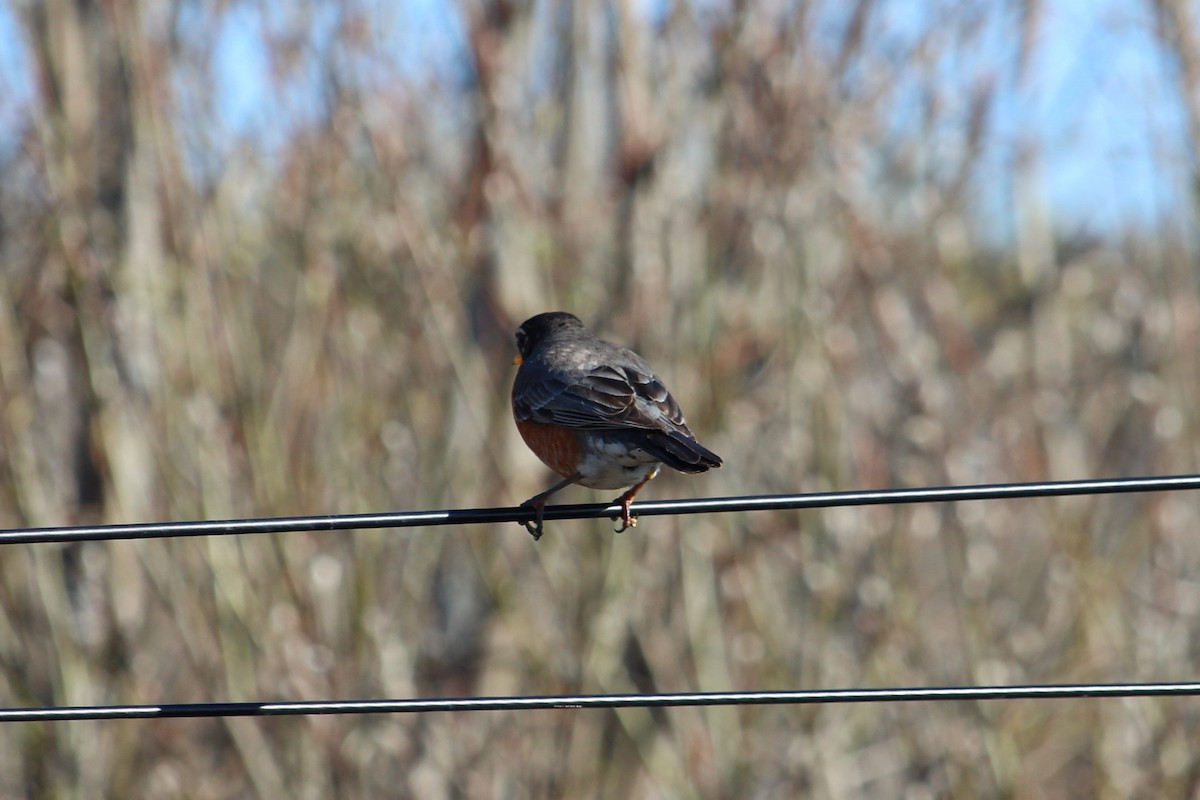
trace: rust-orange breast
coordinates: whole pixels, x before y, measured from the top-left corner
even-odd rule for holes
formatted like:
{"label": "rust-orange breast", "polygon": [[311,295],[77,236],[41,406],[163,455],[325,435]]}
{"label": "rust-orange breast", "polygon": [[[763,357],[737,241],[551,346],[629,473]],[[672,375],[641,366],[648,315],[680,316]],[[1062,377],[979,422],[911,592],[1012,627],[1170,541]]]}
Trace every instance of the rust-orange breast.
{"label": "rust-orange breast", "polygon": [[575,473],[580,463],[581,450],[578,432],[569,428],[517,419],[516,425],[520,434],[527,445],[542,461],[562,477],[569,477]]}

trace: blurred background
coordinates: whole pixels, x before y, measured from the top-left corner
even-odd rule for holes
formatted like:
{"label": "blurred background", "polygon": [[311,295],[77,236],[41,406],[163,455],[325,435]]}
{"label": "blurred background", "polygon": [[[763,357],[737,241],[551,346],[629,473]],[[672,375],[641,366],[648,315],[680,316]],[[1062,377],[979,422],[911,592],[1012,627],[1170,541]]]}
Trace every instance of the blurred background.
{"label": "blurred background", "polygon": [[[17,527],[516,505],[552,479],[516,436],[508,408],[514,327],[541,310],[566,309],[655,364],[724,468],[698,477],[661,476],[646,499],[1197,472],[1200,327],[1196,233],[1200,176],[1200,4],[1186,0],[670,0],[163,2],[9,0],[0,14],[0,527]],[[536,545],[519,525],[8,547],[0,551],[0,704],[7,706],[1034,683],[1195,680],[1200,646],[1200,518],[1195,495],[1186,493],[652,519],[618,537],[604,520],[551,523]],[[159,721],[10,725],[0,737],[0,797],[514,797],[1186,797],[1200,792],[1200,712],[1191,700],[1151,699]],[[611,495],[574,488],[560,502],[605,502]]]}

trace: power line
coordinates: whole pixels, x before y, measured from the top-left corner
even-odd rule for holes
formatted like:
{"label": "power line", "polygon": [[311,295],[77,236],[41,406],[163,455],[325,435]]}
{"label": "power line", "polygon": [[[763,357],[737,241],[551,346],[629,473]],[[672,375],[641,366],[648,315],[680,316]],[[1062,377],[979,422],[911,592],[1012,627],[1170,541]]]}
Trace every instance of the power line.
{"label": "power line", "polygon": [[[843,506],[923,503],[1200,489],[1200,474],[1130,478],[856,491],[849,491],[638,502],[634,506],[636,516],[676,515],[776,510],[796,510]],[[124,539],[150,539],[176,537],[343,530],[520,522],[534,519],[534,512],[526,507],[489,508],[205,521],[194,521],[0,530],[0,544],[32,544]],[[618,504],[548,505],[543,516],[545,520],[617,518],[621,510]]]}
{"label": "power line", "polygon": [[1124,684],[1075,684],[967,687],[925,687],[905,688],[641,694],[530,696],[348,701],[249,702],[0,709],[0,722],[100,720],[159,718],[453,712],[561,710],[737,705],[800,705],[850,703],[971,701],[1031,699],[1085,699],[1200,696],[1200,683],[1128,683]]}
{"label": "power line", "polygon": [[[0,708],[0,722],[137,719],[152,718],[398,713],[736,705],[792,705],[842,703],[1189,696],[1200,696],[1200,683],[1155,683],[1151,684],[1098,684],[726,692],[663,694],[585,695],[265,703],[252,702],[112,706]],[[637,503],[636,514],[643,516],[821,508],[840,506],[923,503],[1200,489],[1200,475],[1150,477],[736,497]],[[27,544],[116,539],[147,539],[173,537],[518,522],[533,518],[533,511],[522,507],[431,511],[0,530],[0,544]],[[621,511],[617,504],[557,505],[545,509],[544,519],[554,520],[616,517]]]}

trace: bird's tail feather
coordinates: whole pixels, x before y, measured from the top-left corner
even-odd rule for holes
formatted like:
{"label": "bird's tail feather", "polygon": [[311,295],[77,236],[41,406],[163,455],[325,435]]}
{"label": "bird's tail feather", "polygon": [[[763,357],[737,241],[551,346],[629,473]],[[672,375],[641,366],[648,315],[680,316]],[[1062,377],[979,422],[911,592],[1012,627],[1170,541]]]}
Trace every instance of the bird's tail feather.
{"label": "bird's tail feather", "polygon": [[664,433],[651,437],[651,441],[646,443],[645,449],[663,463],[672,468],[685,473],[699,473],[721,466],[722,459],[695,440],[680,432]]}

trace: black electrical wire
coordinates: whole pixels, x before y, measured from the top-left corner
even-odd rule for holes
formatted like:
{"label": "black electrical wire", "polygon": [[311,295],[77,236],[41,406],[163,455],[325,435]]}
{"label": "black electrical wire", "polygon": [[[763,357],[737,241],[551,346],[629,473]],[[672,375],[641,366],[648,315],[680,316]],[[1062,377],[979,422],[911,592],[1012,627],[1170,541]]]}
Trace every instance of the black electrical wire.
{"label": "black electrical wire", "polygon": [[[734,705],[764,705],[887,702],[1200,696],[1200,683],[1153,683],[1149,684],[1090,684],[872,689],[848,689],[660,694],[585,695],[265,703],[253,702],[111,706],[0,708],[0,722],[138,719],[157,718],[438,712]],[[918,503],[1200,489],[1200,474],[1154,477],[757,496],[637,503],[636,513],[643,516],[818,508],[843,506]],[[533,511],[521,507],[389,513],[0,530],[0,544],[26,544],[115,539],[146,539],[185,536],[222,535],[512,522],[532,519]],[[543,518],[553,520],[615,517],[621,512],[618,504],[547,506]]]}
{"label": "black electrical wire", "polygon": [[799,705],[849,703],[963,701],[1034,699],[1126,698],[1200,695],[1200,683],[1136,683],[1128,684],[1089,684],[861,689],[822,689],[818,690],[644,694],[533,696],[390,700],[287,702],[249,702],[0,709],[0,722],[103,720],[158,718],[454,712],[515,710],[519,711],[750,705]]}
{"label": "black electrical wire", "polygon": [[[1200,489],[1200,474],[1130,478],[834,492],[639,502],[633,505],[635,516],[729,513],[772,510],[791,510],[846,506],[923,503]],[[490,508],[206,521],[194,521],[0,530],[0,544],[31,544],[123,539],[150,539],[175,537],[434,526],[532,521],[535,512],[525,507]],[[621,509],[618,504],[547,505],[544,520],[618,518]]]}

